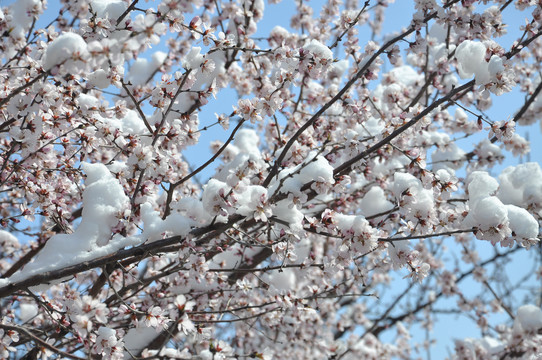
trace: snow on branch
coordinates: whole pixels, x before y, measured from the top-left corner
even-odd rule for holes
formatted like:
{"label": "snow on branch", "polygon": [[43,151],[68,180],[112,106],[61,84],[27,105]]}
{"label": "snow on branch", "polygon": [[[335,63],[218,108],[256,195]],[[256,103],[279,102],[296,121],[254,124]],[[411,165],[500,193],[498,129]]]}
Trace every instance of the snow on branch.
{"label": "snow on branch", "polygon": [[[0,248],[0,358],[211,359],[379,359],[431,357],[453,347],[452,359],[528,358],[541,354],[542,310],[537,306],[540,290],[540,225],[542,218],[542,173],[538,148],[542,82],[542,9],[536,1],[298,1],[292,4],[259,0],[156,2],[88,0],[45,4],[43,0],[22,0],[0,8]],[[441,336],[440,324],[449,322],[451,315],[463,315],[472,326],[456,334]],[[504,324],[495,323],[499,311],[508,314]]]}

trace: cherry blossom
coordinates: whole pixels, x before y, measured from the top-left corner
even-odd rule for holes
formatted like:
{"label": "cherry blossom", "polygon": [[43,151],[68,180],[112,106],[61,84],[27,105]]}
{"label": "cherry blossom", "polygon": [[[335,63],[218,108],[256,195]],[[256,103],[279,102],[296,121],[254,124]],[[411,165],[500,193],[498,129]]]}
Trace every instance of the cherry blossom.
{"label": "cherry blossom", "polygon": [[[430,357],[445,348],[454,348],[453,359],[531,358],[542,354],[540,293],[540,224],[542,216],[542,173],[533,124],[541,122],[542,104],[542,16],[540,1],[417,0],[413,2],[333,0],[287,3],[258,0],[209,1],[84,0],[48,3],[42,0],[22,0],[0,7],[0,226],[0,358],[82,358],[319,359],[378,359]],[[462,314],[480,336],[440,336],[437,329],[448,314]],[[391,16],[397,8],[402,19]]]}

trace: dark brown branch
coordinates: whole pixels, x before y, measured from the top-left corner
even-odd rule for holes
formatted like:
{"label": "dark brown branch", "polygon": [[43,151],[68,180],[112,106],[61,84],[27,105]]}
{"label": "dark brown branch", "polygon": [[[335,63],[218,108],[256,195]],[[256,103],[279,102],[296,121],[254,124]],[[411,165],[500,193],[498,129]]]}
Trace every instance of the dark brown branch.
{"label": "dark brown branch", "polygon": [[134,9],[139,0],[134,0],[130,5],[121,15],[117,20],[115,25],[119,25],[122,20]]}
{"label": "dark brown branch", "polygon": [[167,193],[166,208],[164,215],[165,219],[170,213],[170,206],[175,188],[187,181],[194,176],[200,172],[213,162],[215,161],[226,148],[233,140],[236,133],[241,127],[244,123],[244,119],[241,119],[230,135],[230,136],[227,140],[217,152],[206,162],[188,175],[183,178],[177,182],[170,185]]}
{"label": "dark brown branch", "polygon": [[149,130],[150,134],[153,134],[153,131],[148,121],[139,104],[124,82],[123,80],[122,82],[122,86],[125,90],[132,101],[136,109],[143,121],[147,129]]}
{"label": "dark brown branch", "polygon": [[27,337],[32,339],[37,345],[48,349],[52,351],[57,354],[61,355],[64,357],[76,360],[86,360],[86,358],[79,357],[63,351],[52,345],[35,335],[29,330],[21,326],[16,326],[4,324],[0,323],[0,328],[7,330],[15,331],[22,334]]}
{"label": "dark brown branch", "polygon": [[434,102],[428,107],[426,108],[419,114],[405,124],[398,128],[385,138],[341,165],[334,169],[334,175],[335,177],[343,175],[350,170],[352,165],[389,143],[395,138],[414,125],[425,116],[441,104],[451,100],[453,96],[460,92],[471,88],[475,83],[474,79],[471,81],[450,91],[447,95]]}
{"label": "dark brown branch", "polygon": [[349,23],[347,28],[340,34],[334,42],[329,48],[332,49],[336,47],[342,40],[342,39],[348,32],[348,31],[358,23],[360,17],[370,4],[370,0],[366,0],[365,3],[363,7],[358,13],[356,17],[352,22],[353,23]]}
{"label": "dark brown branch", "polygon": [[[23,280],[0,287],[0,298],[8,296],[20,290],[37,285],[50,283],[56,280],[69,277],[79,273],[129,258],[142,259],[151,252],[158,252],[163,248],[175,244],[183,242],[186,238],[182,236],[174,236],[168,238],[126,249],[122,249],[110,255],[86,261],[59,269],[45,272],[37,274]],[[229,223],[221,224],[216,224],[194,229],[189,234],[196,237],[206,235],[195,243],[202,245],[208,242],[213,238],[244,218],[242,215],[235,215],[230,217]]]}
{"label": "dark brown branch", "polygon": [[[32,80],[25,84],[20,86],[14,90],[7,96],[4,99],[0,100],[0,108],[4,105],[6,104],[15,96],[29,87],[33,85],[44,78],[48,75],[48,72],[42,72],[42,73]],[[4,122],[1,126],[0,124],[0,130],[3,129],[5,123]]]}
{"label": "dark brown branch", "polygon": [[513,119],[514,122],[517,122],[525,113],[528,109],[529,107],[534,101],[541,91],[542,89],[542,82],[540,82],[537,87],[533,93],[527,100],[523,105],[520,110],[516,113]]}
{"label": "dark brown branch", "polygon": [[280,307],[275,307],[275,308],[256,314],[246,317],[233,319],[223,320],[192,320],[192,322],[197,324],[214,323],[229,323],[243,321],[260,317],[263,315],[276,311],[280,311],[284,310]]}
{"label": "dark brown branch", "polygon": [[390,40],[379,49],[365,64],[356,74],[353,78],[349,80],[343,88],[329,101],[316,112],[308,121],[303,124],[291,138],[281,151],[272,168],[267,177],[262,184],[263,187],[268,187],[274,176],[278,174],[278,170],[288,151],[306,129],[313,125],[316,120],[320,118],[324,113],[328,109],[337,101],[362,77],[372,64],[385,50],[396,42],[407,36],[415,30],[412,28]]}
{"label": "dark brown branch", "polygon": [[[372,331],[373,335],[378,336],[379,333],[391,327],[396,323],[403,320],[407,317],[417,313],[420,311],[436,302],[436,301],[445,294],[441,291],[432,299],[424,303],[420,304],[413,309],[405,312],[404,314],[393,317],[388,318],[386,324],[381,325],[377,327]],[[460,282],[472,274],[476,268],[483,267],[489,264],[494,262],[498,259],[502,257],[506,257],[517,251],[525,249],[517,247],[504,253],[498,253],[489,259],[485,261],[465,272],[458,277],[456,281],[456,284]],[[383,319],[376,322],[380,322],[385,319]]]}
{"label": "dark brown branch", "polygon": [[400,237],[380,238],[378,239],[379,241],[390,242],[405,240],[421,239],[425,239],[430,238],[442,236],[449,236],[454,234],[474,232],[477,229],[473,228],[472,228],[470,229],[456,230],[438,233],[434,233],[425,235],[416,235]]}

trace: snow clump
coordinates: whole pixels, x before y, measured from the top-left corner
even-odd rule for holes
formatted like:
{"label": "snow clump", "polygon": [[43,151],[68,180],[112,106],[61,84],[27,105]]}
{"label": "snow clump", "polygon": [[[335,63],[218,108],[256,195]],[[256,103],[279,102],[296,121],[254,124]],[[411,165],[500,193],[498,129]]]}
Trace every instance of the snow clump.
{"label": "snow clump", "polygon": [[71,60],[83,59],[87,52],[87,45],[83,38],[79,35],[71,32],[65,32],[50,43],[45,52],[45,58],[44,56],[43,66],[45,70],[50,70],[54,67],[62,64]]}
{"label": "snow clump", "polygon": [[[528,246],[532,243],[537,240],[539,229],[538,223],[534,217],[525,210],[515,205],[511,204],[505,205],[501,199],[496,195],[499,193],[499,183],[485,171],[476,171],[470,174],[468,181],[468,193],[469,197],[468,204],[470,211],[468,215],[465,219],[465,225],[476,228],[475,234],[478,239],[489,240],[494,245],[499,242],[504,246],[512,247],[514,238],[521,245]],[[510,198],[506,200],[514,200]]]}

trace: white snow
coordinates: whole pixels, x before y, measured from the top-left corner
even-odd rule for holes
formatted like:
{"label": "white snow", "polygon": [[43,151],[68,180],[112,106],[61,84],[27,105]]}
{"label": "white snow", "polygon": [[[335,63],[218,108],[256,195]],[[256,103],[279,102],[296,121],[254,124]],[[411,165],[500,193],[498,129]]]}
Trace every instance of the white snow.
{"label": "white snow", "polygon": [[485,60],[486,46],[482,43],[469,40],[464,40],[456,49],[455,56],[458,63],[457,67],[459,75],[462,79],[467,79],[474,76],[477,84],[485,84],[489,82],[490,76],[488,68],[488,64]]}
{"label": "white snow", "polygon": [[[291,269],[286,269],[282,271],[272,271],[267,273],[262,276],[263,280],[274,288],[278,293],[287,292],[295,289],[296,284],[297,280],[295,272]],[[303,258],[300,259],[303,260]]]}
{"label": "white snow", "polygon": [[[303,185],[312,181],[330,184],[334,184],[335,182],[333,176],[333,168],[325,158],[319,155],[316,155],[316,151],[312,151],[307,155],[305,163],[293,167],[285,169],[280,172],[278,177],[280,179],[288,177],[283,183],[283,185],[280,189],[280,192],[285,193],[291,193],[297,196],[301,196],[301,191],[300,190]],[[274,193],[280,181],[271,182],[269,193]]]}
{"label": "white snow", "polygon": [[484,229],[487,229],[491,227],[496,227],[500,224],[504,224],[507,219],[507,210],[504,204],[495,196],[488,196],[480,198],[470,199],[471,209],[473,212],[473,216],[479,226]]}
{"label": "white snow", "polygon": [[236,135],[233,143],[236,148],[241,152],[249,155],[253,158],[260,158],[260,151],[258,146],[260,139],[255,131],[251,129],[240,129]]}
{"label": "white snow", "polygon": [[3,230],[0,230],[0,245],[6,247],[6,245],[14,246],[19,243],[19,240],[12,234],[7,231]]}
{"label": "white snow", "polygon": [[360,205],[362,212],[365,216],[370,216],[387,211],[393,208],[393,204],[387,200],[383,189],[378,186],[373,186],[365,195],[361,201]]}
{"label": "white snow", "polygon": [[71,32],[65,32],[59,36],[59,37],[52,41],[46,49],[43,64],[44,70],[49,70],[55,66],[60,64],[73,57],[74,55],[87,53],[87,45],[83,38],[79,35]]}
{"label": "white snow", "polygon": [[38,313],[38,308],[37,304],[33,303],[21,303],[19,306],[19,317],[22,323],[26,323],[28,321],[32,320]]}
{"label": "white snow", "polygon": [[131,354],[138,354],[149,345],[151,341],[158,336],[157,332],[154,328],[150,327],[138,327],[129,329],[127,333],[124,337],[124,345],[126,350],[124,354],[126,358],[131,358]]}
{"label": "white snow", "polygon": [[468,179],[468,185],[469,199],[472,201],[476,199],[483,198],[488,196],[495,195],[499,187],[499,183],[492,177],[486,172],[482,171],[475,171],[471,173]]}
{"label": "white snow", "polygon": [[537,306],[528,304],[530,305],[523,305],[518,309],[517,316],[514,322],[514,327],[516,331],[518,324],[525,331],[533,332],[538,330],[538,329],[542,328],[542,310]]}
{"label": "white snow", "polygon": [[512,204],[523,207],[529,206],[529,204],[542,202],[542,170],[538,163],[532,162],[506,168],[499,176],[500,185],[500,189],[497,195],[505,204]]}
{"label": "white snow", "polygon": [[76,102],[78,106],[84,110],[94,109],[98,109],[100,102],[97,98],[91,95],[82,93],[76,98]]}
{"label": "white snow", "polygon": [[432,24],[429,31],[429,35],[437,40],[438,43],[444,43],[446,39],[447,35],[447,28],[446,28],[442,25],[436,22]]}
{"label": "white snow", "polygon": [[290,230],[294,233],[303,232],[303,225],[304,216],[302,212],[298,210],[296,206],[290,206],[292,202],[287,199],[278,202],[273,210],[274,215],[279,219],[288,222]]}
{"label": "white snow", "polygon": [[216,179],[210,179],[203,189],[202,200],[203,207],[209,215],[213,216],[217,216],[216,221],[219,222],[227,222],[229,211],[228,205],[229,205],[223,197],[228,193],[231,188],[225,183]]}
{"label": "white snow", "polygon": [[415,69],[410,66],[398,66],[389,71],[388,75],[389,74],[394,78],[407,87],[413,86],[417,83],[423,83],[424,79],[424,75],[417,73]]}
{"label": "white snow", "polygon": [[490,59],[488,66],[488,69],[491,79],[494,79],[498,73],[502,72],[506,69],[504,67],[502,58],[499,57],[495,55],[493,55]]}
{"label": "white snow", "polygon": [[193,47],[190,51],[185,57],[182,62],[185,69],[198,69],[204,60],[204,56],[200,54],[201,50],[201,47]]}
{"label": "white snow", "polygon": [[447,58],[451,52],[455,49],[455,45],[448,45],[447,47],[445,43],[439,43],[441,44],[434,45],[429,48],[430,60],[432,62],[437,62],[442,60],[442,58]]}
{"label": "white snow", "polygon": [[[23,39],[27,30],[32,23],[34,17],[29,16],[29,12],[33,9],[37,9],[41,12],[43,8],[41,1],[37,0],[19,0],[10,5],[10,11],[12,15],[12,19],[10,24],[12,27],[10,36],[17,38]],[[11,52],[11,49],[5,49]],[[2,18],[4,17],[2,12]]]}
{"label": "white snow", "polygon": [[534,217],[526,210],[522,208],[518,207],[514,205],[506,205],[507,213],[509,221],[509,225],[512,231],[519,237],[527,239],[533,238],[537,238],[539,231],[539,227],[538,223]]}
{"label": "white snow", "polygon": [[121,16],[127,8],[126,2],[119,0],[91,0],[92,11],[96,12],[97,17],[102,18],[107,18],[115,20]]}
{"label": "white snow", "polygon": [[141,237],[147,241],[154,241],[162,238],[162,234],[185,236],[190,232],[192,226],[196,225],[194,221],[176,212],[171,213],[167,218],[163,220],[158,212],[153,209],[151,203],[145,203],[141,205],[141,214],[144,225],[144,230]]}
{"label": "white snow", "polygon": [[206,223],[213,218],[208,214],[203,206],[203,203],[197,199],[190,197],[184,197],[177,202],[172,204],[172,208],[176,209],[180,213],[192,219],[201,224]]}
{"label": "white snow", "polygon": [[[392,188],[392,191],[397,200],[404,200],[409,202],[403,207],[411,216],[416,217],[420,215],[428,217],[434,208],[434,200],[432,191],[424,188],[420,180],[410,174],[406,173],[396,172],[394,175],[394,180]],[[407,190],[410,195],[403,197],[403,193]]]}
{"label": "white snow", "polygon": [[502,157],[502,155],[501,148],[497,145],[493,143],[488,139],[484,139],[484,140],[480,142],[478,147],[477,149],[477,153],[478,157],[483,159],[488,158],[495,158]]}
{"label": "white snow", "polygon": [[310,43],[304,46],[304,49],[312,54],[317,56],[317,57],[331,61],[333,58],[333,52],[325,45],[318,41],[314,39],[312,39]]}
{"label": "white snow", "polygon": [[374,136],[379,134],[383,131],[385,127],[383,123],[379,120],[373,117],[370,117],[361,124],[355,124],[355,130],[361,137],[370,136]]}
{"label": "white snow", "polygon": [[412,188],[417,188],[422,186],[421,181],[413,176],[412,174],[398,172],[394,174],[394,180],[392,189],[393,193],[396,198],[400,198],[400,197],[405,190]]}
{"label": "white snow", "polygon": [[127,243],[119,236],[111,239],[112,228],[117,224],[118,218],[127,206],[129,200],[119,182],[109,171],[105,165],[84,163],[80,165],[87,176],[85,183],[86,187],[83,193],[83,209],[81,223],[72,234],[59,234],[51,237],[33,261],[9,278],[10,282],[20,281],[36,274],[58,269],[110,254],[124,247]]}
{"label": "white snow", "polygon": [[217,269],[220,268],[234,268],[239,266],[243,261],[243,259],[247,259],[252,257],[258,253],[262,250],[260,247],[249,247],[243,246],[239,244],[235,244],[224,251],[214,256],[209,262],[209,268]]}
{"label": "white snow", "polygon": [[467,338],[463,340],[456,340],[456,342],[460,342],[464,347],[469,349],[470,351],[469,355],[472,355],[475,359],[476,350],[481,347],[487,351],[488,355],[497,355],[500,353],[502,353],[505,347],[500,341],[494,338],[486,336],[481,339]]}
{"label": "white snow", "polygon": [[[468,204],[470,211],[465,221],[465,226],[476,226],[484,232],[492,228],[499,229],[506,225],[512,232],[512,236],[522,239],[537,239],[539,231],[538,222],[528,211],[515,205],[524,205],[523,192],[529,188],[529,181],[535,182],[540,181],[540,178],[532,180],[525,176],[529,174],[536,174],[540,169],[538,165],[534,166],[530,163],[508,168],[499,177],[503,188],[499,188],[499,182],[484,171],[474,171],[468,178],[468,191],[469,199]],[[503,233],[501,237],[508,234]]]}
{"label": "white snow", "polygon": [[90,83],[91,84],[101,89],[108,88],[111,84],[110,80],[107,78],[107,74],[103,69],[99,69],[89,74],[87,78]]}
{"label": "white snow", "polygon": [[156,51],[152,56],[150,61],[144,58],[138,58],[132,65],[129,71],[127,78],[133,85],[143,85],[151,76],[164,62],[167,57],[167,53],[160,51]]}
{"label": "white snow", "polygon": [[336,62],[331,65],[331,69],[330,72],[335,76],[339,78],[341,78],[343,75],[348,69],[349,65],[349,61],[347,60],[341,60],[337,62]]}
{"label": "white snow", "polygon": [[242,193],[237,195],[238,208],[236,212],[244,216],[250,216],[255,212],[260,200],[262,197],[266,199],[267,195],[267,189],[261,186],[257,185],[249,185]]}
{"label": "white snow", "polygon": [[115,118],[106,118],[99,115],[95,115],[95,117],[112,128],[120,130],[123,133],[134,135],[138,134],[141,135],[148,133],[148,130],[145,125],[138,112],[128,109],[125,114],[123,118],[119,119]]}

